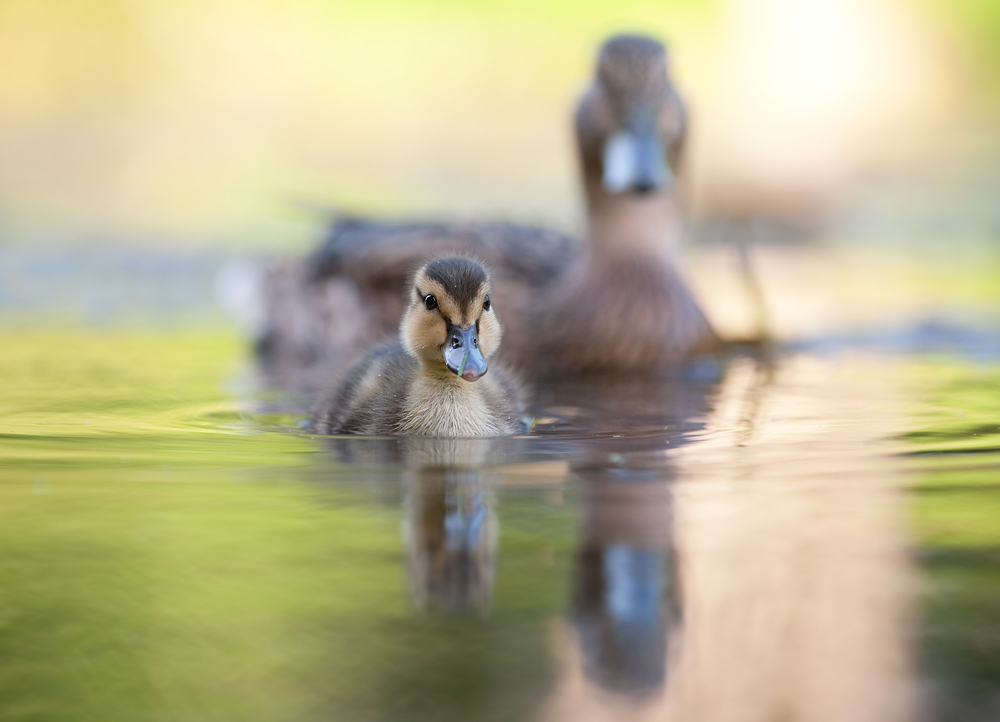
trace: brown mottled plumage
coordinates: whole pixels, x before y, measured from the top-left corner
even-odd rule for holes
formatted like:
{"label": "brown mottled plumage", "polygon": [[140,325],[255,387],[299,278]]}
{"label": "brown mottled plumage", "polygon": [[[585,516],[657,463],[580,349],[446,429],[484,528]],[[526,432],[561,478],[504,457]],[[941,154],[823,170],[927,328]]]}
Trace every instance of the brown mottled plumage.
{"label": "brown mottled plumage", "polygon": [[[282,262],[267,269],[262,285],[264,319],[257,331],[257,356],[265,372],[276,382],[293,386],[308,385],[363,349],[396,336],[408,299],[406,294],[413,269],[438,256],[467,255],[483,260],[491,269],[492,296],[504,311],[505,339],[526,337],[530,331],[524,326],[537,296],[552,285],[580,251],[579,242],[555,231],[503,223],[388,223],[344,218],[333,224],[325,244],[309,258]],[[501,354],[507,362],[519,356],[502,350]]]}
{"label": "brown mottled plumage", "polygon": [[[681,213],[674,189],[674,177],[681,163],[686,132],[685,109],[668,76],[665,49],[659,42],[639,35],[620,35],[607,40],[599,55],[594,81],[579,103],[575,123],[589,223],[583,244],[544,230],[507,224],[448,225],[371,223],[351,220],[336,225],[325,247],[301,268],[314,290],[316,306],[278,300],[265,304],[274,312],[285,309],[266,326],[258,347],[264,364],[279,368],[283,360],[330,358],[346,348],[341,339],[350,338],[361,346],[388,335],[396,327],[404,307],[396,300],[408,270],[435,253],[469,253],[485,259],[495,270],[495,299],[503,305],[507,329],[501,358],[536,376],[566,376],[591,371],[650,372],[718,348],[719,342],[688,286],[680,259]],[[321,330],[312,336],[291,333],[304,327]],[[353,284],[355,295],[345,293],[344,282]],[[296,316],[316,317],[310,324],[291,317]]]}
{"label": "brown mottled plumage", "polygon": [[413,280],[398,342],[375,348],[350,370],[334,394],[313,413],[312,426],[321,434],[466,436],[491,436],[513,433],[521,423],[520,396],[517,386],[499,370],[487,376],[487,358],[498,349],[502,331],[492,306],[490,277],[478,262],[459,257],[436,260],[419,269]]}
{"label": "brown mottled plumage", "polygon": [[714,349],[719,342],[687,285],[680,263],[681,215],[673,190],[674,175],[680,164],[686,130],[685,110],[667,75],[665,48],[658,42],[642,36],[621,35],[607,41],[599,54],[595,81],[580,101],[575,120],[588,214],[587,247],[545,296],[535,321],[534,367],[549,375],[585,371],[650,371]]}

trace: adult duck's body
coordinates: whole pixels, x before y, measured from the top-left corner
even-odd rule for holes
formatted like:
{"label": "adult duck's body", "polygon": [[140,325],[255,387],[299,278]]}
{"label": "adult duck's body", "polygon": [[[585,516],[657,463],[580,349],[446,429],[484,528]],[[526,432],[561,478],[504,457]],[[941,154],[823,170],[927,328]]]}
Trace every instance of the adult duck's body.
{"label": "adult duck's body", "polygon": [[543,229],[496,223],[461,225],[372,223],[354,220],[336,224],[324,248],[304,263],[279,269],[266,287],[269,319],[258,339],[260,359],[277,371],[332,358],[347,349],[379,341],[393,332],[404,309],[399,299],[408,273],[430,256],[448,252],[470,253],[487,261],[494,270],[494,298],[505,307],[506,331],[503,358],[537,377],[595,372],[652,372],[715,349],[719,343],[687,284],[680,261],[681,217],[673,177],[680,163],[686,130],[685,112],[667,74],[665,49],[656,40],[624,34],[608,40],[599,54],[595,81],[581,100],[576,116],[576,129],[587,207],[587,229],[582,243]]}

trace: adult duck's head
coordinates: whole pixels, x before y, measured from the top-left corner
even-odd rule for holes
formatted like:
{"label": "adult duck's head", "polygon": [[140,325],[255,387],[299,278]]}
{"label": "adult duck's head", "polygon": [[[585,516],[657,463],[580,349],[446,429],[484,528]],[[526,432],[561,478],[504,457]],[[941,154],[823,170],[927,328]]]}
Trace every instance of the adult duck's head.
{"label": "adult duck's head", "polygon": [[498,348],[502,332],[490,299],[491,283],[489,275],[480,263],[467,258],[455,257],[434,260],[418,270],[411,285],[409,304],[401,326],[401,340],[407,352],[428,368],[453,374],[466,381],[475,381],[487,372],[487,358]]}
{"label": "adult duck's head", "polygon": [[666,50],[659,41],[640,35],[617,35],[606,41],[599,53],[594,81],[580,102],[576,117],[576,128],[584,173],[589,184],[599,184],[605,192],[613,194],[649,194],[672,187],[684,140],[686,121],[684,107],[668,76]]}

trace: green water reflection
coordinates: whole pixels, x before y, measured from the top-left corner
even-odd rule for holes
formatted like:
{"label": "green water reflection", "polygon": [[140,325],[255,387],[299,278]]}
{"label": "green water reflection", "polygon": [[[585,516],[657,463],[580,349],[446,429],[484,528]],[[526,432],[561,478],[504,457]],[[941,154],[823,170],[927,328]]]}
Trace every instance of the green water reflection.
{"label": "green water reflection", "polygon": [[950,720],[994,719],[1000,708],[1000,372],[995,365],[935,364],[924,369],[928,383],[924,388],[917,420],[921,426],[903,437],[919,446],[911,457],[918,471],[911,504],[918,545],[924,595],[923,662],[932,682],[927,689],[938,718]]}
{"label": "green water reflection", "polygon": [[0,465],[0,717],[7,719],[442,719],[436,699],[447,699],[451,719],[491,719],[490,709],[501,709],[506,719],[523,715],[548,683],[545,623],[562,608],[566,596],[564,568],[571,544],[570,512],[549,497],[528,491],[501,493],[503,557],[489,624],[414,615],[408,601],[401,541],[398,485],[384,484],[386,497],[340,473],[314,441],[294,434],[255,431],[220,385],[235,373],[240,345],[232,336],[176,335],[7,334],[2,344],[14,352],[5,357]]}
{"label": "green water reflection", "polygon": [[[243,343],[230,333],[36,331],[6,330],[0,338],[0,554],[0,719],[25,720],[144,719],[517,720],[537,717],[562,675],[553,642],[566,618],[582,632],[605,629],[601,609],[579,595],[606,559],[586,568],[590,533],[599,557],[604,544],[600,518],[581,536],[581,516],[615,505],[586,502],[587,494],[608,492],[607,469],[581,470],[570,484],[565,470],[490,489],[490,505],[500,521],[489,603],[454,614],[414,602],[412,563],[404,542],[421,507],[400,466],[363,467],[341,463],[320,441],[288,429],[294,418],[254,416],[242,403]],[[914,472],[908,505],[923,596],[918,633],[927,696],[936,719],[983,720],[995,711],[1000,687],[1000,394],[1000,369],[955,361],[908,361],[904,375],[911,411],[908,429],[886,430],[906,441],[904,464]],[[655,506],[640,500],[656,530],[665,524]],[[651,448],[634,456],[641,461],[661,453]]]}

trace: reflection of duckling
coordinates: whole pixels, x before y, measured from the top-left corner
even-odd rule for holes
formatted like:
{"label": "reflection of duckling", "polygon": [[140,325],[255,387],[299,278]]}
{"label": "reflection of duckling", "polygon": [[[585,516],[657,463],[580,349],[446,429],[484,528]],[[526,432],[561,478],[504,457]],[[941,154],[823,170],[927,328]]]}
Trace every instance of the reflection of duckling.
{"label": "reflection of duckling", "polygon": [[498,538],[498,521],[490,506],[490,493],[476,471],[428,467],[411,472],[407,480],[409,489],[404,530],[408,555],[408,566],[412,597],[418,607],[454,610],[467,609],[488,610],[492,593]]}
{"label": "reflection of duckling", "polygon": [[480,264],[467,258],[436,259],[419,270],[411,284],[410,301],[402,322],[399,342],[376,348],[352,368],[331,399],[314,414],[313,425],[319,433],[351,433],[379,435],[475,436],[514,433],[520,421],[518,388],[501,372],[482,378],[487,371],[487,359],[498,347],[502,331],[490,301],[491,279]]}
{"label": "reflection of duckling", "polygon": [[[650,371],[717,348],[718,340],[692,293],[680,265],[681,213],[673,179],[681,166],[686,134],[685,108],[668,75],[665,50],[660,42],[636,34],[609,38],[600,51],[594,82],[580,102],[576,116],[576,134],[587,205],[588,227],[581,244],[549,231],[509,224],[396,224],[349,220],[335,225],[325,246],[285,281],[276,278],[265,284],[267,320],[261,329],[257,352],[267,367],[292,369],[335,356],[345,347],[392,333],[404,308],[397,301],[407,273],[425,257],[462,252],[486,259],[496,271],[495,297],[504,304],[507,330],[502,358],[514,361],[535,375],[559,376],[587,370]],[[345,289],[351,289],[349,304],[344,302]]]}

